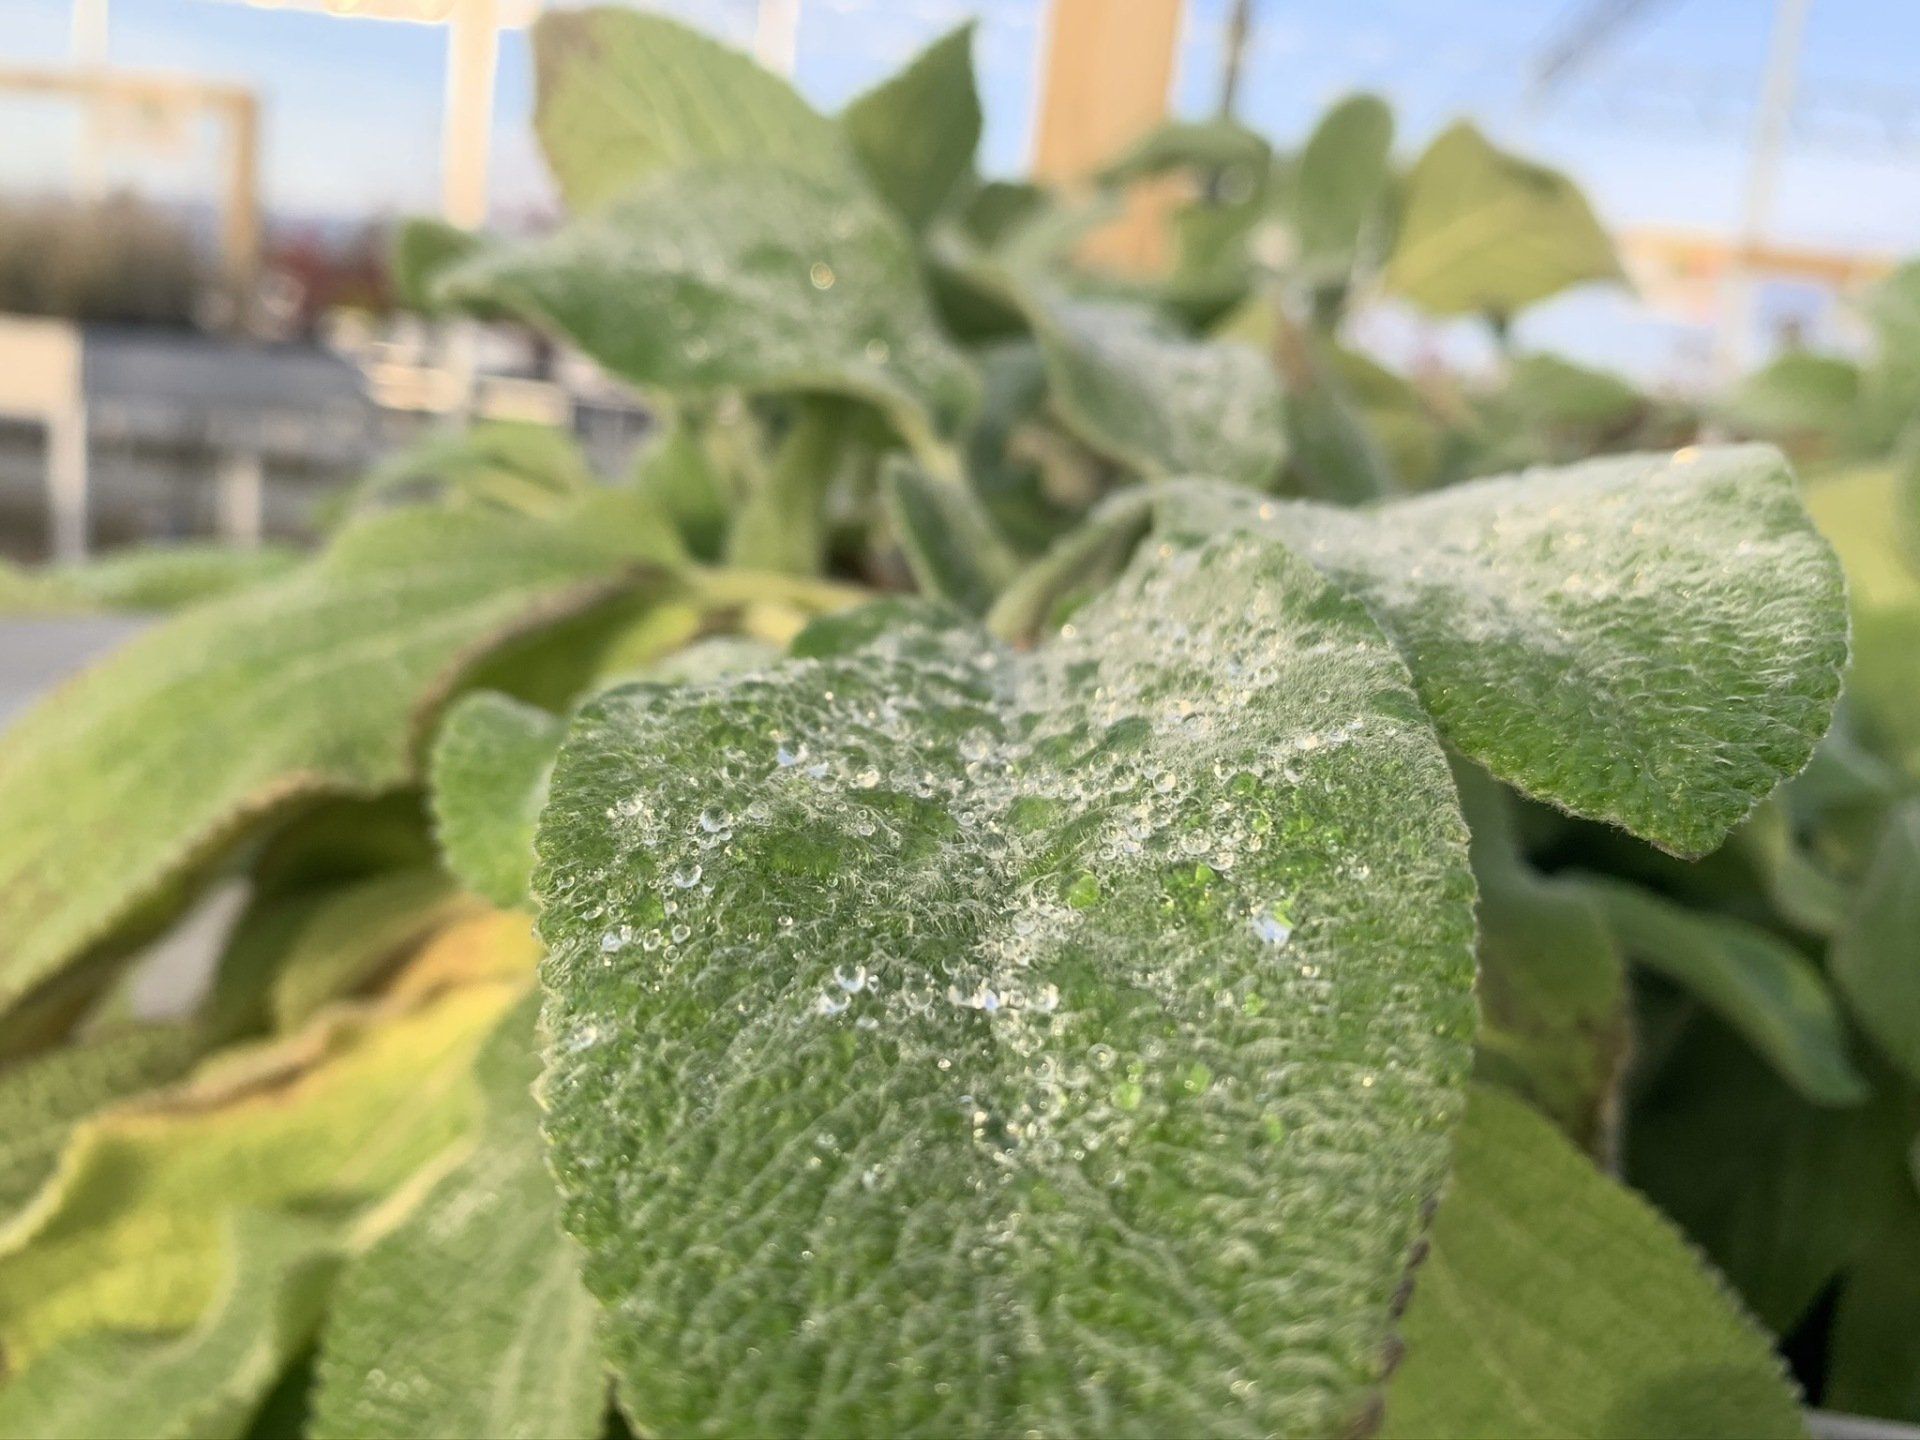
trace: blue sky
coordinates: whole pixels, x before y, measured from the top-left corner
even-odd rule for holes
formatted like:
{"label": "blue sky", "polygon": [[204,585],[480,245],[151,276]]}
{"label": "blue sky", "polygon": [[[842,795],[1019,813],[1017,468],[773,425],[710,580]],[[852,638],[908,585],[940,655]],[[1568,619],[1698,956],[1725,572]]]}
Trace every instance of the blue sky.
{"label": "blue sky", "polygon": [[[1456,114],[1471,114],[1506,141],[1574,169],[1612,221],[1726,227],[1737,213],[1743,142],[1767,42],[1771,0],[1670,0],[1544,111],[1525,105],[1526,67],[1573,0],[1262,0],[1244,91],[1246,119],[1280,137],[1298,135],[1327,101],[1352,88],[1380,89],[1400,107],[1403,145],[1412,146]],[[437,28],[335,18],[210,0],[110,0],[115,61],[250,81],[266,96],[268,201],[284,211],[352,213],[431,206],[435,192],[444,33]],[[1920,249],[1920,8],[1871,0],[1814,0],[1806,50],[1801,124],[1782,179],[1775,224],[1785,238],[1871,249]],[[797,79],[820,104],[836,105],[960,17],[980,15],[979,59],[990,117],[985,159],[998,171],[1020,170],[1028,145],[1041,0],[804,0]],[[496,119],[498,201],[509,210],[537,203],[545,191],[525,127],[530,102],[524,41],[515,35],[506,46]],[[0,116],[34,143],[2,147],[0,185],[60,186],[70,171],[69,131],[49,101],[0,104]],[[1225,0],[1191,0],[1175,104],[1201,114],[1215,99]],[[0,0],[0,59],[60,61],[67,46],[67,0]],[[211,184],[211,151],[189,137],[176,154],[125,154],[119,168],[158,188],[190,191]],[[751,35],[753,0],[669,0],[658,7],[743,41]],[[1861,117],[1915,107],[1903,144],[1872,133]]]}
{"label": "blue sky", "polygon": [[[1745,142],[1767,46],[1773,0],[1667,0],[1544,109],[1526,102],[1528,66],[1576,0],[1257,0],[1257,27],[1242,92],[1244,119],[1281,139],[1297,137],[1329,100],[1355,87],[1381,91],[1399,107],[1401,147],[1410,151],[1455,115],[1470,114],[1504,142],[1574,171],[1609,222],[1731,229],[1739,210]],[[110,0],[113,61],[253,83],[266,101],[264,169],[268,205],[282,214],[348,216],[432,209],[437,183],[444,31],[433,27],[352,20],[210,0]],[[1920,251],[1920,3],[1874,0],[1812,0],[1795,133],[1778,191],[1772,233],[1790,241],[1876,251]],[[797,83],[822,106],[835,106],[962,17],[981,18],[977,58],[990,117],[983,158],[992,171],[1019,172],[1028,149],[1043,0],[803,0]],[[495,115],[496,207],[506,216],[539,210],[548,194],[528,132],[529,78],[524,37],[508,37]],[[0,100],[12,143],[0,148],[0,188],[56,189],[71,184],[74,118],[52,101]],[[163,195],[211,197],[217,169],[209,136],[184,134],[169,149],[123,149],[112,172]],[[1204,114],[1214,105],[1227,0],[1190,0],[1174,105],[1183,113]],[[0,60],[59,62],[67,52],[68,0],[0,0]],[[664,0],[655,6],[743,43],[751,37],[754,0]]]}

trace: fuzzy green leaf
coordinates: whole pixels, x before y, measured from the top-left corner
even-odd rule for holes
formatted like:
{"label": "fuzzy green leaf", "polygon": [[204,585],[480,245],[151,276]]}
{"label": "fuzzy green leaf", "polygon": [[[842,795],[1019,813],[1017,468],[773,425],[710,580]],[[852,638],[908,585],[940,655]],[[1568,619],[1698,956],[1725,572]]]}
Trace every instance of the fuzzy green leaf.
{"label": "fuzzy green leaf", "polygon": [[1016,564],[962,475],[936,477],[898,456],[882,472],[888,518],[921,593],[973,614],[984,612],[1011,577]]}
{"label": "fuzzy green leaf", "polygon": [[1404,1323],[1406,1357],[1388,1392],[1384,1434],[1392,1440],[1515,1435],[1736,1440],[1805,1435],[1793,1395],[1765,1336],[1738,1310],[1723,1282],[1700,1265],[1677,1230],[1636,1196],[1605,1178],[1528,1107],[1490,1088],[1479,1087],[1458,1135],[1454,1173]]}
{"label": "fuzzy green leaf", "polygon": [[438,1184],[403,1221],[348,1267],[340,1282],[322,1341],[312,1434],[361,1440],[438,1435],[594,1440],[599,1434],[607,1386],[596,1337],[597,1307],[580,1283],[578,1250],[559,1226],[559,1203],[545,1162],[532,1086],[540,1068],[535,1033],[536,1004],[530,997],[504,1019],[475,1061],[485,1111],[474,1153]]}
{"label": "fuzzy green leaf", "polygon": [[447,714],[431,759],[431,792],[438,838],[450,870],[469,889],[503,908],[525,907],[532,864],[535,825],[545,802],[553,764],[566,724],[561,718],[496,692],[478,692],[464,698]]}
{"label": "fuzzy green leaf", "polygon": [[605,366],[636,384],[692,394],[735,388],[758,392],[832,391],[879,405],[909,434],[925,434],[948,424],[972,406],[977,383],[932,316],[909,239],[897,221],[857,188],[769,165],[744,162],[663,173],[553,236],[489,251],[443,275],[441,291],[456,303],[481,302],[556,329]]}
{"label": "fuzzy green leaf", "polygon": [[1809,486],[1808,505],[1821,529],[1839,553],[1844,565],[1853,620],[1853,662],[1847,678],[1847,703],[1863,734],[1876,747],[1914,773],[1920,773],[1920,705],[1914,704],[1913,657],[1920,652],[1920,570],[1902,550],[1898,474],[1892,465],[1874,465],[1831,475]]}
{"label": "fuzzy green leaf", "polygon": [[548,11],[535,26],[536,132],[562,194],[575,212],[588,210],[631,189],[636,182],[659,172],[715,162],[766,162],[809,173],[848,173],[851,167],[838,129],[806,103],[792,87],[745,56],[690,28],[661,16],[609,6],[591,9]]}
{"label": "fuzzy green leaf", "polygon": [[662,1433],[1317,1435],[1348,1429],[1382,1376],[1394,1295],[1443,1165],[1471,1042],[1471,879],[1447,766],[1399,661],[1366,613],[1284,548],[1254,535],[1152,547],[1056,644],[1018,656],[961,622],[900,604],[816,623],[787,665],[694,688],[632,687],[590,701],[564,747],[538,841],[550,1026],[549,1133],[570,1229],[588,1248],[587,1283],[607,1306],[611,1358],[635,1426]]}
{"label": "fuzzy green leaf", "polygon": [[319,1319],[337,1262],[327,1226],[266,1212],[248,1212],[235,1220],[224,1289],[197,1327],[174,1339],[158,1339],[106,1332],[77,1336],[52,1349],[0,1389],[0,1436],[8,1440],[104,1440],[135,1435],[154,1440],[221,1440],[242,1435],[254,1407],[272,1386],[289,1358],[307,1341]]}
{"label": "fuzzy green leaf", "polygon": [[12,1215],[33,1196],[50,1174],[75,1125],[108,1105],[168,1083],[186,1073],[205,1041],[189,1027],[144,1024],[20,1060],[0,1071],[0,1221]]}
{"label": "fuzzy green leaf", "polygon": [[122,551],[84,562],[29,570],[0,565],[0,614],[82,613],[96,611],[168,612],[204,600],[239,591],[276,578],[293,568],[299,557],[281,546],[250,549],[206,543],[183,543]]}
{"label": "fuzzy green leaf", "polygon": [[1848,1058],[1845,1030],[1835,1000],[1815,964],[1766,931],[1726,917],[1697,912],[1636,886],[1595,877],[1581,882],[1630,956],[1689,991],[1750,1042],[1777,1072],[1812,1102],[1845,1106],[1865,1099],[1870,1090]]}
{"label": "fuzzy green leaf", "polygon": [[1339,102],[1321,118],[1301,152],[1291,199],[1301,268],[1314,284],[1341,284],[1350,276],[1366,227],[1380,212],[1393,178],[1390,155],[1394,125],[1391,109],[1377,97],[1358,93]]}
{"label": "fuzzy green leaf", "polygon": [[940,210],[971,171],[982,128],[982,116],[972,65],[973,22],[969,22],[940,37],[899,73],[853,100],[841,120],[855,155],[875,189],[912,227],[921,228]]}
{"label": "fuzzy green leaf", "polygon": [[1833,941],[1829,962],[1834,980],[1861,1026],[1909,1076],[1920,1078],[1920,910],[1920,802],[1909,802],[1889,817],[1848,922]]}
{"label": "fuzzy green leaf", "polygon": [[1626,966],[1592,901],[1573,883],[1538,873],[1523,856],[1511,799],[1482,769],[1460,763],[1454,770],[1472,837],[1471,853],[1478,889],[1477,993],[1481,1012],[1476,1044],[1476,1074],[1528,1100],[1588,1154],[1605,1155],[1612,1147],[1618,1110],[1617,1087],[1628,1049]]}
{"label": "fuzzy green leaf", "polygon": [[1437,315],[1486,314],[1505,318],[1576,283],[1620,279],[1622,273],[1611,241],[1576,184],[1563,174],[1498,150],[1469,122],[1461,121],[1445,130],[1430,145],[1408,176],[1396,241],[1385,274],[1388,287]]}
{"label": "fuzzy green leaf", "polygon": [[247,825],[304,796],[392,788],[414,776],[419,729],[461,670],[498,642],[586,607],[632,581],[633,564],[589,527],[546,526],[481,512],[412,511],[371,520],[348,531],[320,561],[279,581],[186,614],[143,634],[77,681],[42,701],[0,740],[0,1005],[16,1001]]}
{"label": "fuzzy green leaf", "polygon": [[1813,530],[1783,459],[1768,447],[1741,446],[1601,460],[1487,480],[1363,512],[1207,490],[1177,493],[1168,503],[1192,525],[1261,524],[1363,598],[1405,655],[1427,704],[1450,743],[1517,788],[1584,816],[1609,821],[1681,855],[1706,853],[1777,783],[1801,769],[1830,722],[1847,648],[1844,583],[1831,550]]}
{"label": "fuzzy green leaf", "polygon": [[1238,342],[1196,340],[1184,336],[1148,308],[1129,302],[1075,299],[1035,292],[1027,299],[1062,418],[1087,445],[1153,480],[1194,476],[1258,487],[1272,479],[1285,455],[1285,421],[1278,381],[1265,357]]}

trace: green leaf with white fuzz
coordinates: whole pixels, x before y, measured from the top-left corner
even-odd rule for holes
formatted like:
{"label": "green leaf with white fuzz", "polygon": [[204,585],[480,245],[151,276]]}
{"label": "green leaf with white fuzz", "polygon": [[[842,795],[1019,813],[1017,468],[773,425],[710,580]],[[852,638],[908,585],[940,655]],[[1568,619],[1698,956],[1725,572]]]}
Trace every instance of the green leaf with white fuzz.
{"label": "green leaf with white fuzz", "polygon": [[857,187],[756,161],[664,172],[552,236],[491,250],[442,274],[440,293],[456,304],[480,302],[556,330],[610,370],[636,384],[694,395],[736,388],[761,393],[829,391],[880,406],[911,437],[929,436],[972,408],[977,386],[969,368],[940,332],[925,296],[913,247],[899,223]]}
{"label": "green leaf with white fuzz", "polygon": [[536,89],[535,130],[562,194],[575,213],[589,210],[631,189],[636,182],[664,171],[724,162],[767,162],[810,173],[851,174],[851,162],[836,126],[809,106],[788,83],[708,35],[664,17],[608,6],[547,12],[533,30]]}
{"label": "green leaf with white fuzz", "polygon": [[363,1440],[440,1435],[592,1440],[599,1435],[607,1385],[596,1336],[598,1309],[580,1282],[578,1251],[560,1227],[558,1198],[547,1170],[532,1086],[540,1069],[532,997],[508,1013],[476,1057],[476,1070],[485,1108],[473,1153],[433,1188],[403,1221],[348,1266],[338,1285],[322,1341],[312,1434]]}
{"label": "green leaf with white fuzz", "polygon": [[533,859],[533,836],[565,725],[561,718],[497,692],[483,691],[466,696],[447,713],[431,759],[430,792],[438,839],[449,869],[469,890],[504,908],[525,908]]}
{"label": "green leaf with white fuzz", "polygon": [[164,901],[169,884],[254,824],[306,796],[377,793],[414,778],[421,731],[459,674],[495,646],[638,584],[646,572],[594,525],[536,524],[505,514],[411,510],[366,521],[348,530],[320,560],[272,583],[186,613],[143,634],[78,680],[45,698],[0,739],[0,943],[0,1008],[17,1001],[145,906]]}
{"label": "green leaf with white fuzz", "polygon": [[1085,444],[1152,480],[1195,476],[1259,487],[1271,480],[1285,455],[1285,421],[1279,384],[1267,359],[1247,345],[1187,338],[1145,306],[1120,301],[1082,300],[1035,292],[1025,300],[1044,354],[1059,416]]}
{"label": "green leaf with white fuzz", "polygon": [[1018,656],[952,616],[900,604],[817,623],[785,666],[692,687],[633,686],[590,701],[564,747],[538,841],[551,1051],[548,1131],[571,1230],[587,1247],[587,1283],[606,1306],[611,1359],[635,1426],[661,1432],[1323,1434],[1365,1414],[1385,1363],[1395,1293],[1443,1165],[1471,1042],[1471,879],[1447,766],[1397,657],[1361,608],[1272,541],[1232,535],[1150,551],[1055,644]]}
{"label": "green leaf with white fuzz", "polygon": [[1705,854],[1774,786],[1803,767],[1830,722],[1847,653],[1845,587],[1832,551],[1814,530],[1784,460],[1769,447],[1737,446],[1609,459],[1485,480],[1363,512],[1262,498],[1214,488],[1172,492],[1165,503],[1174,522],[1197,530],[1253,524],[1282,539],[1363,600],[1403,652],[1427,705],[1451,744],[1520,790],[1584,816],[1609,821],[1680,855]]}
{"label": "green leaf with white fuzz", "polygon": [[1606,1178],[1526,1106],[1492,1088],[1478,1087],[1459,1132],[1453,1176],[1403,1324],[1406,1355],[1388,1390],[1383,1434],[1393,1440],[1510,1435],[1727,1440],[1805,1436],[1795,1397],[1765,1335],[1739,1310],[1722,1281],[1698,1262],[1679,1232],[1635,1195]]}

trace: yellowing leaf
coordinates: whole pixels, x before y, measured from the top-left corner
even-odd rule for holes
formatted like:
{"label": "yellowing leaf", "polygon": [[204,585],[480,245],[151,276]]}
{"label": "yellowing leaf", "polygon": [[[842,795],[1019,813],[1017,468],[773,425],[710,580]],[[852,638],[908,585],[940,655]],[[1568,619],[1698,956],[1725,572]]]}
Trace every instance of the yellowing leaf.
{"label": "yellowing leaf", "polygon": [[162,1100],[108,1112],[79,1126],[52,1183],[0,1236],[0,1341],[6,1364],[17,1367],[61,1338],[98,1329],[165,1331],[192,1325],[213,1298],[226,1224],[240,1209],[293,1206],[312,1211],[348,1212],[384,1194],[466,1133],[476,1109],[470,1070],[474,1047],[518,991],[512,982],[496,981],[453,989],[413,1011],[373,1010],[333,1012],[293,1039],[218,1059]]}
{"label": "yellowing leaf", "polygon": [[337,1263],[324,1223],[250,1211],[235,1220],[220,1295],[194,1330],[166,1340],[107,1331],[72,1337],[60,1343],[0,1389],[0,1436],[7,1440],[102,1440],[135,1435],[151,1440],[200,1440],[241,1434],[256,1403],[272,1385],[290,1356],[309,1340],[325,1302]]}

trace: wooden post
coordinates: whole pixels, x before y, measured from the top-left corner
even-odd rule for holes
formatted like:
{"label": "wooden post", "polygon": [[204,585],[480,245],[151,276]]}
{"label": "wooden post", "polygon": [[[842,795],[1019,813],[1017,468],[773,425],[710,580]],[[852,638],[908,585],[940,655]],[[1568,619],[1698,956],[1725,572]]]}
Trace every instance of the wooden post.
{"label": "wooden post", "polygon": [[[1061,184],[1081,183],[1166,118],[1181,25],[1183,0],[1051,0],[1033,167],[1038,179]],[[1136,272],[1163,266],[1170,254],[1165,216],[1178,194],[1177,183],[1134,185],[1123,217],[1089,237],[1082,254],[1093,263]]]}
{"label": "wooden post", "polygon": [[498,0],[461,0],[449,16],[446,93],[443,121],[443,215],[452,225],[475,230],[485,223],[488,205],[488,170],[491,124],[499,44],[500,20]]}

